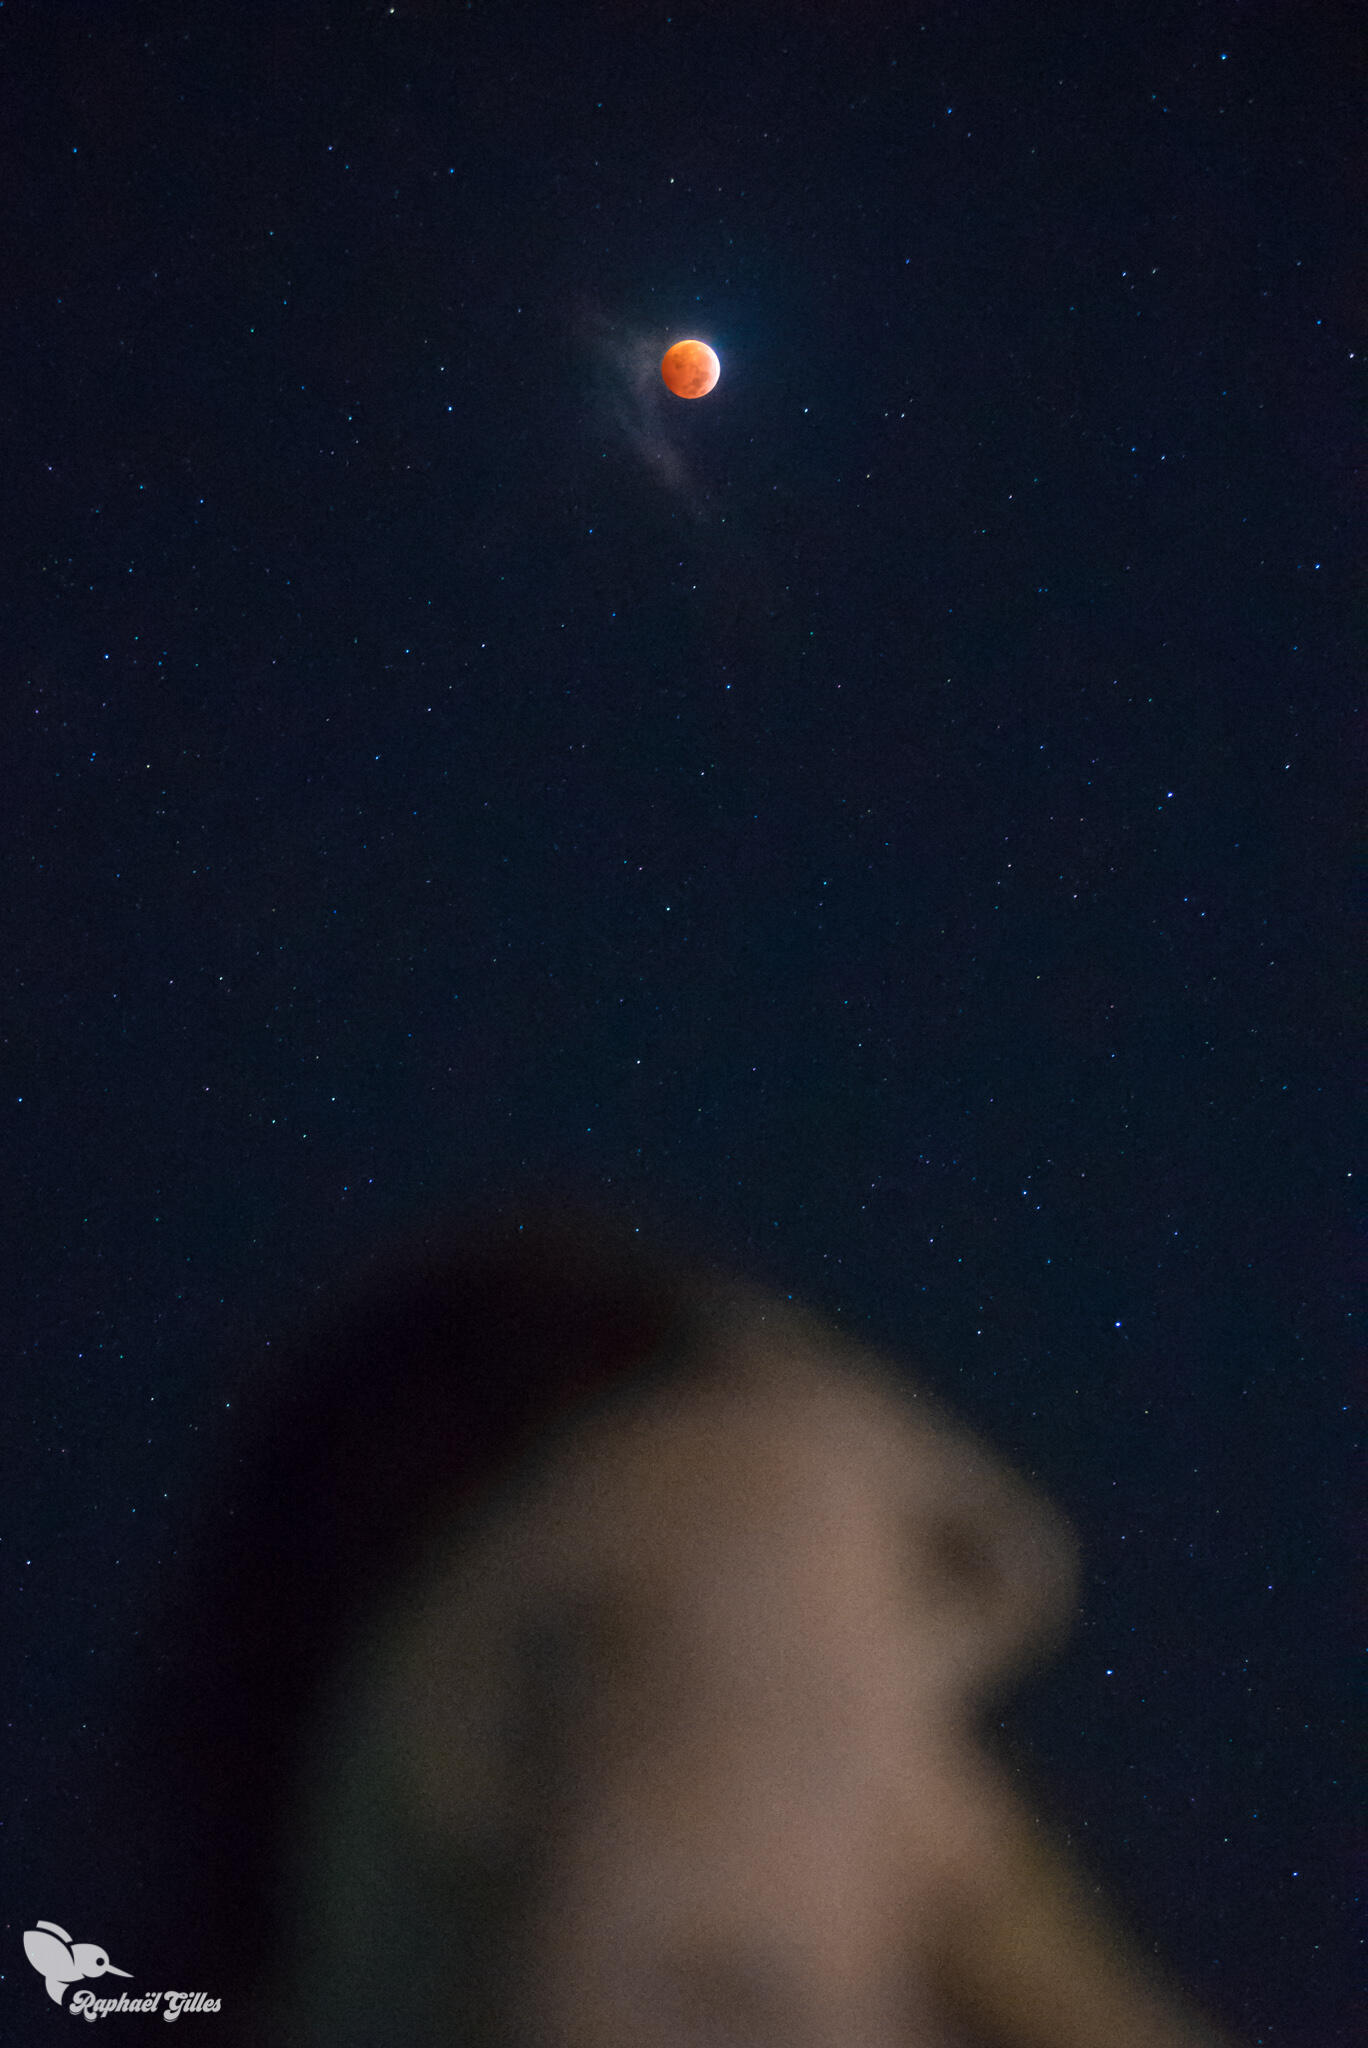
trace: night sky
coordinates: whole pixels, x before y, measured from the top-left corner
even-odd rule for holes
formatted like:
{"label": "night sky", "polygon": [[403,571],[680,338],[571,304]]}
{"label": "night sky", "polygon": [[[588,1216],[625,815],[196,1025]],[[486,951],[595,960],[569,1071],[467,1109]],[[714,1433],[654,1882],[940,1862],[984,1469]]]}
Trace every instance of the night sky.
{"label": "night sky", "polygon": [[[0,9],[4,446],[0,778],[6,1484],[0,1574],[9,1662],[0,2032],[48,2039],[16,1930],[63,1914],[62,1873],[98,1864],[77,1786],[112,1743],[124,1650],[169,1567],[252,1350],[380,1239],[483,1190],[550,1177],[718,1251],[894,1350],[1067,1509],[1085,1547],[1084,1610],[1072,1643],[1005,1718],[1073,1843],[1198,1996],[1252,2043],[1333,2048],[1357,2038],[1346,1731],[1348,1121],[1349,795],[1363,764],[1350,575],[1364,538],[1350,422],[1364,311],[1362,76],[1350,6],[647,6],[63,4]],[[688,334],[722,358],[710,397],[673,399],[654,366]],[[92,1936],[118,1960],[116,1899]]]}

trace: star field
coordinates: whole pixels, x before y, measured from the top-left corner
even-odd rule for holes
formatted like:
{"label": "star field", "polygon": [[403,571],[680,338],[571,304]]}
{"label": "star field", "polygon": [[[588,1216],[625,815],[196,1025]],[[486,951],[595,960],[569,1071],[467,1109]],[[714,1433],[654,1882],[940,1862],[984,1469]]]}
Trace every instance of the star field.
{"label": "star field", "polygon": [[[78,1892],[111,1955],[120,1950],[83,1842],[79,1772],[108,1754],[134,1634],[165,1576],[251,1349],[386,1232],[512,1177],[558,1176],[707,1241],[906,1358],[1074,1518],[1085,1554],[1085,1608],[1070,1644],[1003,1719],[1071,1838],[1179,1975],[1235,2031],[1276,2048],[1333,2048],[1354,2038],[1344,1777],[1347,1220],[1345,824],[1360,660],[1346,599],[1358,551],[1348,395],[1362,359],[1349,10],[1209,7],[1053,12],[602,8],[553,26],[433,5],[4,10],[8,249],[5,1119],[14,1511],[0,1541],[7,1638],[19,1647],[4,1827],[15,1928]],[[682,405],[659,384],[663,347],[696,333],[722,358],[716,390]],[[30,1994],[11,1958],[0,2000]]]}

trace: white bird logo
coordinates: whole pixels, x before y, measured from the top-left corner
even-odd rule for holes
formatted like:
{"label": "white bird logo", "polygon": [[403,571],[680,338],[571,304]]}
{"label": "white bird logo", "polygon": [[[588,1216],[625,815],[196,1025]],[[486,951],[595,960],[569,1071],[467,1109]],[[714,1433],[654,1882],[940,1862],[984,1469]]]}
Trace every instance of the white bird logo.
{"label": "white bird logo", "polygon": [[53,1923],[38,1921],[35,1930],[25,1931],[23,1938],[24,1951],[32,1966],[44,1977],[49,1998],[60,2005],[68,1985],[81,1979],[111,1974],[130,1979],[131,1973],[116,1968],[101,1947],[92,1943],[74,1943],[64,1930]]}

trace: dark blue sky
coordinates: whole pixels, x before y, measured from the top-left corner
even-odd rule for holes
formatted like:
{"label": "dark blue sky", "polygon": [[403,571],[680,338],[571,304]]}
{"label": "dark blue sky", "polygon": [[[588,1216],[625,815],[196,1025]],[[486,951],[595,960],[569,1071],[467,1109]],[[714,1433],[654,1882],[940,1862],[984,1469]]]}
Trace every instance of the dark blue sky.
{"label": "dark blue sky", "polygon": [[[81,1835],[67,1764],[107,1742],[124,1646],[163,1575],[249,1350],[383,1233],[514,1175],[552,1174],[711,1243],[895,1348],[1066,1506],[1086,1547],[1085,1614],[1072,1644],[1009,1721],[1083,1852],[1209,2005],[1271,2048],[1347,2045],[1354,1980],[1345,1785],[1348,823],[1362,649],[1345,598],[1363,541],[1348,393],[1363,350],[1361,85],[1346,6],[606,8],[510,28],[507,8],[49,5],[0,11],[5,303],[4,1161],[12,1256],[5,1432],[19,1473],[0,1553],[6,1637],[22,1651],[4,1803],[7,1927],[59,1909],[24,1880]],[[718,349],[722,381],[696,406],[670,399],[649,366],[689,332]],[[7,1935],[0,1998],[31,2004]]]}

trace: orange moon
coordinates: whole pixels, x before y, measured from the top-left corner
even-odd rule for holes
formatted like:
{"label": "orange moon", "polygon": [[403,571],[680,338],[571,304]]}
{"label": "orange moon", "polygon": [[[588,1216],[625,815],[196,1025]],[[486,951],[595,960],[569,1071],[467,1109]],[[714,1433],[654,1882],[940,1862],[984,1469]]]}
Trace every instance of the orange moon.
{"label": "orange moon", "polygon": [[719,358],[710,346],[698,339],[686,339],[673,344],[666,352],[661,363],[661,375],[667,387],[679,398],[698,399],[710,392],[717,383],[720,373]]}

